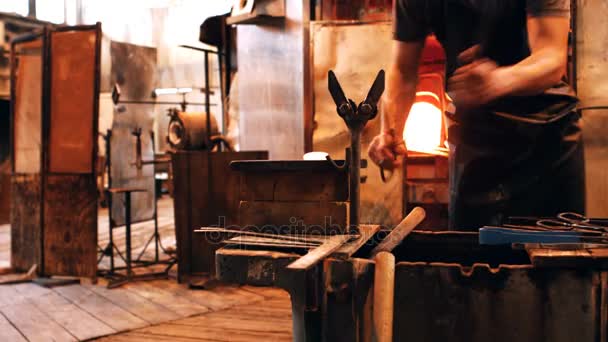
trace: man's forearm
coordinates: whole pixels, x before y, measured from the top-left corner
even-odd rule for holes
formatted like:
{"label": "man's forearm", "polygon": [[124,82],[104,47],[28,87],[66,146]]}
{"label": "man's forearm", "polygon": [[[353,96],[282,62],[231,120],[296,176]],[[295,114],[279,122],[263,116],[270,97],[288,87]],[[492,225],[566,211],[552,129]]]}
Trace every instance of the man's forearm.
{"label": "man's forearm", "polygon": [[560,82],[566,71],[568,43],[569,17],[530,17],[527,24],[531,55],[527,58],[512,66],[501,68],[500,72],[506,81],[503,91],[504,95],[536,95]]}
{"label": "man's forearm", "polygon": [[551,51],[543,51],[535,54],[515,65],[501,68],[500,72],[504,77],[504,88],[502,96],[514,95],[515,96],[536,95],[553,86],[559,82],[563,76],[565,71],[565,56],[563,56],[564,61],[562,61],[562,56]]}
{"label": "man's forearm", "polygon": [[403,136],[403,131],[407,117],[415,99],[417,80],[417,74],[410,75],[394,66],[389,69],[387,81],[387,89],[382,101],[382,128],[383,132],[393,129],[397,137]]}

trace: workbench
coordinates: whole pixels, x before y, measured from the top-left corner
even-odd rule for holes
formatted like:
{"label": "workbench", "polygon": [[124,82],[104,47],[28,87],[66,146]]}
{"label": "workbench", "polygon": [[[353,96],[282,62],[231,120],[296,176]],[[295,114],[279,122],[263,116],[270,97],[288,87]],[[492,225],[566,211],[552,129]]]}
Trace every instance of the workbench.
{"label": "workbench", "polygon": [[[559,250],[541,247],[515,248],[508,246],[482,246],[478,244],[478,234],[467,232],[436,232],[414,231],[394,252],[396,257],[393,337],[395,341],[531,341],[606,341],[608,337],[607,327],[608,307],[608,249]],[[374,276],[374,262],[367,258],[373,244],[366,244],[356,251],[351,258],[330,257],[307,272],[291,272],[284,267],[307,251],[300,249],[227,246],[216,251],[216,266],[219,279],[226,282],[262,286],[278,286],[290,292],[292,302],[294,341],[360,341],[370,337],[372,310],[369,295]]]}

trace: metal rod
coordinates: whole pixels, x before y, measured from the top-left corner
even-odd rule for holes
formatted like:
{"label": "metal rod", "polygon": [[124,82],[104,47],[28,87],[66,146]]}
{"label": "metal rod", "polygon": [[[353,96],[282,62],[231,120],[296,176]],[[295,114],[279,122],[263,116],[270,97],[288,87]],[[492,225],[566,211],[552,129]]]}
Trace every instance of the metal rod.
{"label": "metal rod", "polygon": [[[221,109],[222,117],[221,133],[224,137],[226,133],[226,103],[225,99],[227,95],[224,88],[224,84],[223,77],[224,79],[223,67],[222,56],[218,55],[218,69],[220,88],[220,96],[222,105]],[[218,144],[218,151],[222,152],[222,144]]]}
{"label": "metal rod", "polygon": [[[155,250],[155,262],[159,262],[159,244],[160,236],[158,226],[158,203],[157,203],[159,196],[156,192],[156,163],[154,163],[153,177],[154,179],[154,188],[155,190],[153,194],[154,198],[154,228]],[[150,133],[152,147],[154,159],[155,157],[156,152],[155,135],[153,130],[151,130]],[[162,194],[162,185],[160,191]]]}
{"label": "metal rod", "polygon": [[[110,258],[110,273],[114,273],[115,269],[114,266],[114,249],[113,236],[112,203],[112,199],[113,195],[110,191],[106,191],[108,207],[109,233]],[[112,130],[108,129],[105,137],[106,153],[106,161],[108,177],[108,189],[112,189],[111,163],[111,142]]]}
{"label": "metal rod", "polygon": [[[184,102],[158,101],[149,101],[125,100],[121,100],[117,103],[120,104],[143,104],[164,105],[182,105]],[[212,106],[217,106],[217,104],[197,103],[190,102],[186,102],[187,105]]]}
{"label": "metal rod", "polygon": [[125,194],[125,206],[126,236],[126,255],[127,279],[131,280],[130,279],[132,274],[131,263],[131,204],[131,191],[127,191]]}
{"label": "metal rod", "polygon": [[351,129],[351,141],[349,166],[350,196],[350,216],[349,233],[354,234],[359,234],[360,214],[360,179],[361,157],[361,130],[357,129]]}
{"label": "metal rod", "polygon": [[[207,141],[207,145],[210,149],[212,145],[211,138],[211,129],[210,96],[209,92],[205,92],[205,99],[206,123]],[[209,90],[209,84],[210,83],[209,76],[209,52],[204,50],[204,54],[205,88]]]}
{"label": "metal rod", "polygon": [[187,45],[179,45],[179,47],[190,49],[192,50],[204,52],[208,54],[209,53],[221,55],[223,55],[223,53],[218,50],[219,51],[215,51],[210,49],[198,47]]}

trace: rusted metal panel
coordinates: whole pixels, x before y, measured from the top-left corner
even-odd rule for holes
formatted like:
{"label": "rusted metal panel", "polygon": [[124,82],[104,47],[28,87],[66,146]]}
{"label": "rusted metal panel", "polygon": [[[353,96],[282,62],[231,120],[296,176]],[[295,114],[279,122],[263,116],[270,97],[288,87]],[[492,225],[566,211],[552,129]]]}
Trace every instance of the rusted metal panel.
{"label": "rusted metal panel", "polygon": [[601,292],[598,272],[588,270],[534,269],[529,266],[502,267],[493,270],[484,265],[478,265],[465,273],[460,265],[434,265],[399,263],[396,268],[395,314],[394,335],[396,340],[437,341],[598,341],[600,328],[599,301]]}
{"label": "rusted metal panel", "polygon": [[41,180],[39,175],[13,175],[11,183],[12,202],[11,211],[11,266],[16,270],[25,272],[31,268],[33,264],[41,265],[42,252],[41,239],[42,230],[41,223]]}
{"label": "rusted metal panel", "polygon": [[97,191],[95,179],[88,175],[48,175],[45,183],[44,200],[44,273],[50,275],[67,275],[85,277],[95,277],[97,269]]}
{"label": "rusted metal panel", "polygon": [[98,58],[98,53],[96,46],[100,37],[95,29],[88,30],[71,30],[51,32],[50,88],[51,94],[49,113],[50,118],[49,125],[48,170],[52,173],[68,173],[93,174],[97,155],[91,152],[96,150],[93,145],[97,140],[97,123],[99,73],[96,69]]}

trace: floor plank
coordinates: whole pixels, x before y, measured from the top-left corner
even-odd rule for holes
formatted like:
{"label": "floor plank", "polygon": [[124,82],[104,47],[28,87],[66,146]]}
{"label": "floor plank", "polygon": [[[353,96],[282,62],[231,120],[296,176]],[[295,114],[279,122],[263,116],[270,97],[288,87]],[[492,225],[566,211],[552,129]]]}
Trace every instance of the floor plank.
{"label": "floor plank", "polygon": [[[49,289],[30,283],[10,285],[0,285],[0,342],[7,341],[48,341],[53,339],[53,334],[59,341],[94,338],[117,332],[113,335],[102,337],[97,341],[118,342],[126,341],[137,342],[143,341],[180,342],[207,341],[217,342],[232,341],[291,341],[291,307],[288,294],[284,290],[268,288],[222,286],[209,290],[192,290],[171,280],[132,283],[117,289],[109,290],[102,285],[106,284],[102,279],[98,285],[73,285]],[[172,201],[166,198],[159,202],[159,232],[165,246],[175,244]],[[133,256],[137,255],[153,230],[153,220],[133,225]],[[10,226],[0,226],[0,264],[9,262],[10,250]],[[107,210],[99,210],[98,241],[100,246],[106,246],[108,239]],[[124,251],[124,228],[118,228],[115,232],[115,242]],[[99,268],[109,267],[109,260],[106,256]],[[153,257],[154,249],[149,248],[145,255]],[[116,265],[123,264],[116,258]]]}
{"label": "floor plank", "polygon": [[130,332],[122,334],[106,337],[96,340],[98,342],[151,342],[149,341],[159,342],[217,342],[217,340],[206,340],[194,338],[179,337],[173,336],[167,336],[146,334],[137,332]]}
{"label": "floor plank", "polygon": [[[197,314],[208,312],[209,308],[191,300],[188,296],[182,296],[177,293],[158,287],[152,285],[151,282],[142,282],[135,284],[130,284],[123,287],[151,301],[169,309],[182,317],[188,317]],[[159,281],[168,284],[173,284],[173,281]]]}
{"label": "floor plank", "polygon": [[287,291],[280,288],[272,287],[265,287],[245,285],[241,287],[241,289],[255,293],[262,296],[266,298],[284,298],[288,295]]}
{"label": "floor plank", "polygon": [[53,290],[96,318],[117,331],[122,331],[134,329],[148,325],[143,319],[137,317],[99,295],[79,285],[71,285],[57,288]]}
{"label": "floor plank", "polygon": [[6,306],[19,304],[25,301],[25,298],[15,289],[14,285],[0,285],[0,308]]}
{"label": "floor plank", "polygon": [[123,288],[119,288],[110,290],[103,286],[88,286],[87,288],[104,297],[113,303],[128,311],[134,315],[142,319],[151,324],[155,324],[175,320],[181,318],[180,315],[168,308],[143,297],[133,291]]}
{"label": "floor plank", "polygon": [[49,288],[45,288],[34,283],[21,283],[12,285],[13,289],[17,291],[20,295],[26,298],[31,298],[40,297],[48,294],[52,292]]}
{"label": "floor plank", "polygon": [[26,338],[29,342],[40,342],[55,341],[59,342],[68,341],[74,341],[78,340],[57,323],[40,311],[37,307],[30,303],[22,303],[18,305],[12,305],[1,308],[0,311]]}
{"label": "floor plank", "polygon": [[292,333],[291,307],[288,295],[283,292],[283,296],[264,301],[264,305],[257,304],[259,303],[236,306],[229,309],[213,312],[141,329],[100,339],[99,342],[152,341],[175,341],[180,342],[203,341],[223,342],[266,341],[292,341]]}
{"label": "floor plank", "polygon": [[215,288],[211,291],[205,290],[191,290],[182,285],[172,282],[165,282],[153,281],[148,283],[161,289],[168,290],[180,296],[188,296],[194,301],[208,307],[214,311],[222,310],[237,305],[242,305],[250,303],[257,302],[264,300],[264,297],[254,293],[232,286],[220,286]]}
{"label": "floor plank", "polygon": [[85,311],[76,306],[60,295],[52,291],[44,295],[33,299],[30,301],[41,311],[51,318],[78,339],[83,340],[116,333],[117,331]]}
{"label": "floor plank", "polygon": [[22,334],[8,321],[4,315],[0,313],[0,341],[28,342],[27,341]]}
{"label": "floor plank", "polygon": [[291,334],[287,333],[263,332],[248,331],[239,329],[233,325],[231,329],[222,328],[218,328],[214,326],[201,326],[198,330],[191,327],[169,323],[145,328],[137,331],[144,334],[150,335],[150,340],[154,340],[154,336],[176,337],[196,339],[204,341],[233,342],[268,341],[291,341]]}

